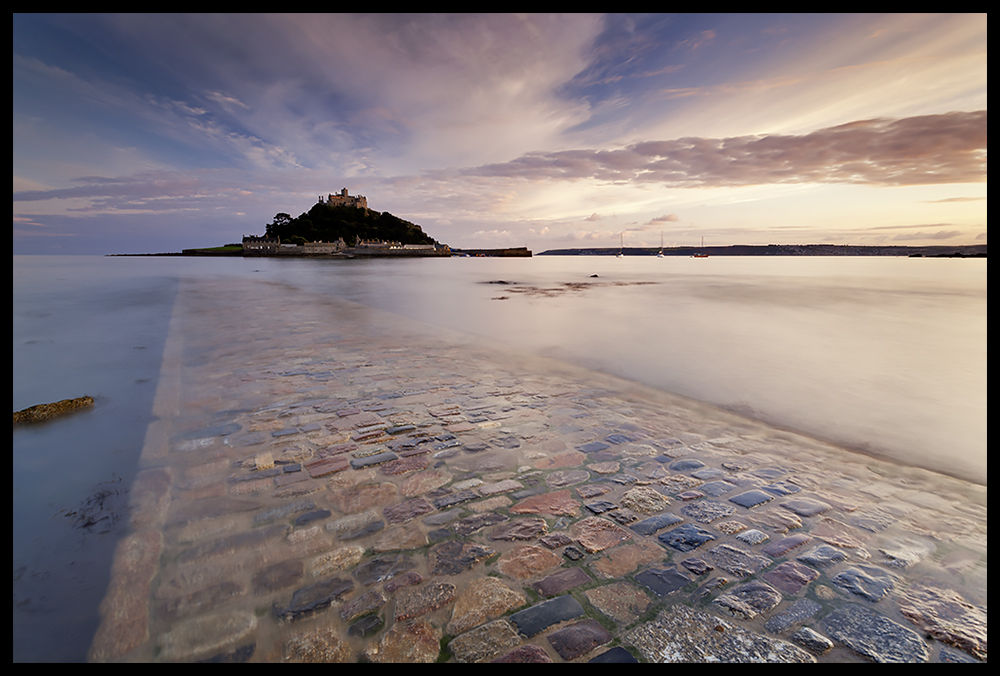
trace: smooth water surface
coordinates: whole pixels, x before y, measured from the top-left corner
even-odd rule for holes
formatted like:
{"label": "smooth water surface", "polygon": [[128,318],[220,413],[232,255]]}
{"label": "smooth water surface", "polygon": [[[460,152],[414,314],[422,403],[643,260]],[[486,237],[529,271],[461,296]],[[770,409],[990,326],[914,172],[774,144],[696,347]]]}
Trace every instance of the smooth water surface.
{"label": "smooth water surface", "polygon": [[722,257],[703,259],[676,257],[537,257],[529,259],[471,259],[392,261],[350,261],[335,268],[322,261],[271,261],[266,275],[418,319],[565,360],[721,406],[873,454],[984,483],[986,474],[986,260],[862,257]]}
{"label": "smooth water surface", "polygon": [[490,341],[559,359],[730,408],[761,419],[911,465],[923,466],[984,484],[986,480],[986,260],[871,258],[664,258],[542,257],[519,259],[309,260],[305,259],[14,257],[13,309],[14,409],[89,394],[98,401],[94,409],[14,433],[14,661],[83,661],[94,630],[115,544],[128,519],[124,509],[151,412],[164,344],[180,280],[202,280],[210,290],[215,276],[282,284],[292,304],[298,289],[327,294]]}

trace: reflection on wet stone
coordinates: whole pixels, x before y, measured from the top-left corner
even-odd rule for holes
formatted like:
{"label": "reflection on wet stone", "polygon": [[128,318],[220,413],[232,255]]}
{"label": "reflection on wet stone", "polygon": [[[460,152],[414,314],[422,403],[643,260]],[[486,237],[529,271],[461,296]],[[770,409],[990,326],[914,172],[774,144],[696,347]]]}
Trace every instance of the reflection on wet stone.
{"label": "reflection on wet stone", "polygon": [[[954,591],[913,584],[914,571],[936,580],[985,580],[985,499],[973,504],[961,489],[936,491],[939,481],[914,472],[903,477],[814,441],[722,416],[677,397],[668,406],[604,386],[604,377],[588,373],[581,379],[496,361],[477,345],[474,355],[408,334],[397,320],[328,298],[314,305],[288,304],[270,288],[254,289],[274,301],[251,327],[263,349],[249,358],[229,341],[221,341],[191,367],[185,365],[181,425],[194,430],[230,430],[231,438],[179,431],[166,464],[161,514],[141,517],[164,543],[150,555],[151,568],[125,586],[155,598],[120,612],[133,620],[110,623],[95,640],[94,659],[357,662],[515,662],[749,661],[829,661],[849,647],[859,659],[959,661],[986,657],[985,591],[980,607]],[[184,345],[216,340],[187,325]],[[200,293],[183,301],[204,311],[211,299]],[[226,415],[206,411],[213,397],[225,402]],[[246,296],[244,289],[229,290],[226,307]],[[794,641],[752,632],[747,622]],[[922,631],[953,648],[923,642]],[[331,323],[323,307],[344,315]],[[887,618],[911,621],[916,632]]]}

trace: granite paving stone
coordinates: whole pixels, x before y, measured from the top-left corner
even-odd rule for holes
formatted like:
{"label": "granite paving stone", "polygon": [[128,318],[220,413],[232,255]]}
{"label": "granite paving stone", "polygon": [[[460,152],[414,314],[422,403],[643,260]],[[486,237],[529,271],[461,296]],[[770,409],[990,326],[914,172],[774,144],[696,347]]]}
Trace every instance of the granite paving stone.
{"label": "granite paving stone", "polygon": [[653,592],[658,596],[663,597],[673,593],[687,585],[693,580],[672,566],[664,568],[652,568],[641,572],[635,575],[635,580]]}
{"label": "granite paving stone", "polygon": [[573,537],[587,552],[592,553],[598,552],[623,543],[632,539],[632,535],[621,527],[605,519],[596,516],[585,518],[574,523],[570,530]]}
{"label": "granite paving stone", "polygon": [[722,544],[707,551],[704,555],[718,567],[740,577],[747,577],[756,573],[770,565],[773,561],[768,558],[729,544]]}
{"label": "granite paving stone", "polygon": [[682,522],[682,518],[671,513],[664,513],[650,517],[629,525],[629,528],[637,534],[645,536],[653,535],[658,531],[675,524]]}
{"label": "granite paving stone", "polygon": [[881,600],[895,585],[896,578],[893,574],[875,566],[863,564],[856,564],[831,578],[832,583],[838,587],[873,602]]}
{"label": "granite paving stone", "polygon": [[768,503],[776,497],[774,494],[763,490],[753,489],[728,498],[729,501],[746,508],[749,509]]}
{"label": "granite paving stone", "polygon": [[451,640],[448,644],[448,648],[459,663],[479,663],[489,661],[520,645],[522,641],[517,632],[507,620],[497,620],[473,629]]}
{"label": "granite paving stone", "polygon": [[600,623],[592,619],[588,619],[569,625],[549,634],[546,638],[562,659],[570,661],[588,654],[600,646],[610,643],[613,637]]}
{"label": "granite paving stone", "polygon": [[718,597],[713,601],[713,605],[729,613],[735,617],[743,619],[752,619],[757,615],[771,610],[781,602],[782,597],[780,592],[763,582],[757,581],[751,581],[733,588]]}
{"label": "granite paving stone", "polygon": [[685,524],[670,531],[663,533],[658,536],[659,541],[668,546],[681,552],[688,552],[708,542],[716,539],[716,536],[704,529],[693,524]]}
{"label": "granite paving stone", "polygon": [[576,587],[592,582],[592,578],[581,568],[574,567],[563,570],[548,576],[534,583],[532,587],[540,596],[547,597],[560,595]]}
{"label": "granite paving stone", "polygon": [[518,647],[502,656],[492,660],[492,663],[498,664],[519,663],[552,663],[553,661],[541,646],[526,644]]}
{"label": "granite paving stone", "polygon": [[625,645],[634,646],[646,661],[653,663],[697,663],[714,662],[743,663],[766,662],[803,663],[815,662],[815,658],[804,650],[785,641],[754,632],[710,614],[681,605],[674,605],[660,613],[654,621],[639,625],[625,633],[622,640]]}
{"label": "granite paving stone", "polygon": [[497,562],[497,568],[502,574],[517,580],[523,580],[545,574],[561,565],[562,559],[558,554],[535,545],[523,544],[517,546],[501,555]]}
{"label": "granite paving stone", "polygon": [[708,524],[731,515],[737,511],[735,507],[721,503],[707,500],[700,500],[684,505],[680,510],[682,514],[700,523]]}
{"label": "granite paving stone", "polygon": [[834,610],[823,618],[822,622],[831,637],[867,658],[880,663],[910,663],[927,661],[930,655],[926,644],[918,633],[868,608],[853,604],[848,604]]}
{"label": "granite paving stone", "polygon": [[572,595],[567,594],[553,598],[512,614],[509,619],[516,627],[520,633],[530,638],[543,631],[554,624],[579,617],[585,614],[584,608],[580,604]]}
{"label": "granite paving stone", "polygon": [[819,576],[819,572],[795,561],[787,561],[780,564],[772,570],[764,573],[762,577],[774,586],[789,594],[796,594],[803,588]]}
{"label": "granite paving stone", "polygon": [[613,583],[587,590],[584,594],[590,604],[607,618],[626,626],[634,623],[644,614],[651,604],[651,598],[640,589],[626,582],[613,582]]}

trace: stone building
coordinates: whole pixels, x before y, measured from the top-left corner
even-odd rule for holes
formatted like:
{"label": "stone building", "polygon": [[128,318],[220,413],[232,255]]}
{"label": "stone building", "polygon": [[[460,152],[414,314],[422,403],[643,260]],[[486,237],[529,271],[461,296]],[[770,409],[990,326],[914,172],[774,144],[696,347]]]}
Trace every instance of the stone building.
{"label": "stone building", "polygon": [[[352,196],[348,194],[348,188],[343,188],[340,194],[329,194],[325,202],[329,206],[349,206],[368,209],[367,197],[361,195]],[[323,197],[319,196],[319,202],[324,203]]]}
{"label": "stone building", "polygon": [[242,242],[242,247],[244,255],[267,255],[276,253],[280,245],[280,241],[278,237],[261,236],[249,235],[251,236],[244,236]]}

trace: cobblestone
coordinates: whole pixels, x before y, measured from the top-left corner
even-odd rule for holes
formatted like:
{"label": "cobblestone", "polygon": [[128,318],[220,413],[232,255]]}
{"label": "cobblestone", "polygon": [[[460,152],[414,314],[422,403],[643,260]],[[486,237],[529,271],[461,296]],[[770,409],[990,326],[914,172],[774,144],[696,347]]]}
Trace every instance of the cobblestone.
{"label": "cobblestone", "polygon": [[[161,482],[118,554],[91,654],[93,661],[153,662],[202,660],[384,662],[875,661],[986,661],[986,490],[930,472],[896,466],[750,421],[680,397],[638,389],[608,376],[514,357],[333,298],[293,301],[266,284],[247,289],[216,279],[214,291],[182,288],[165,355],[160,418],[170,423],[169,448],[149,448],[144,455]],[[205,316],[230,317],[233,327],[225,336],[203,329]],[[253,322],[232,316],[238,307],[254,307]]]}

